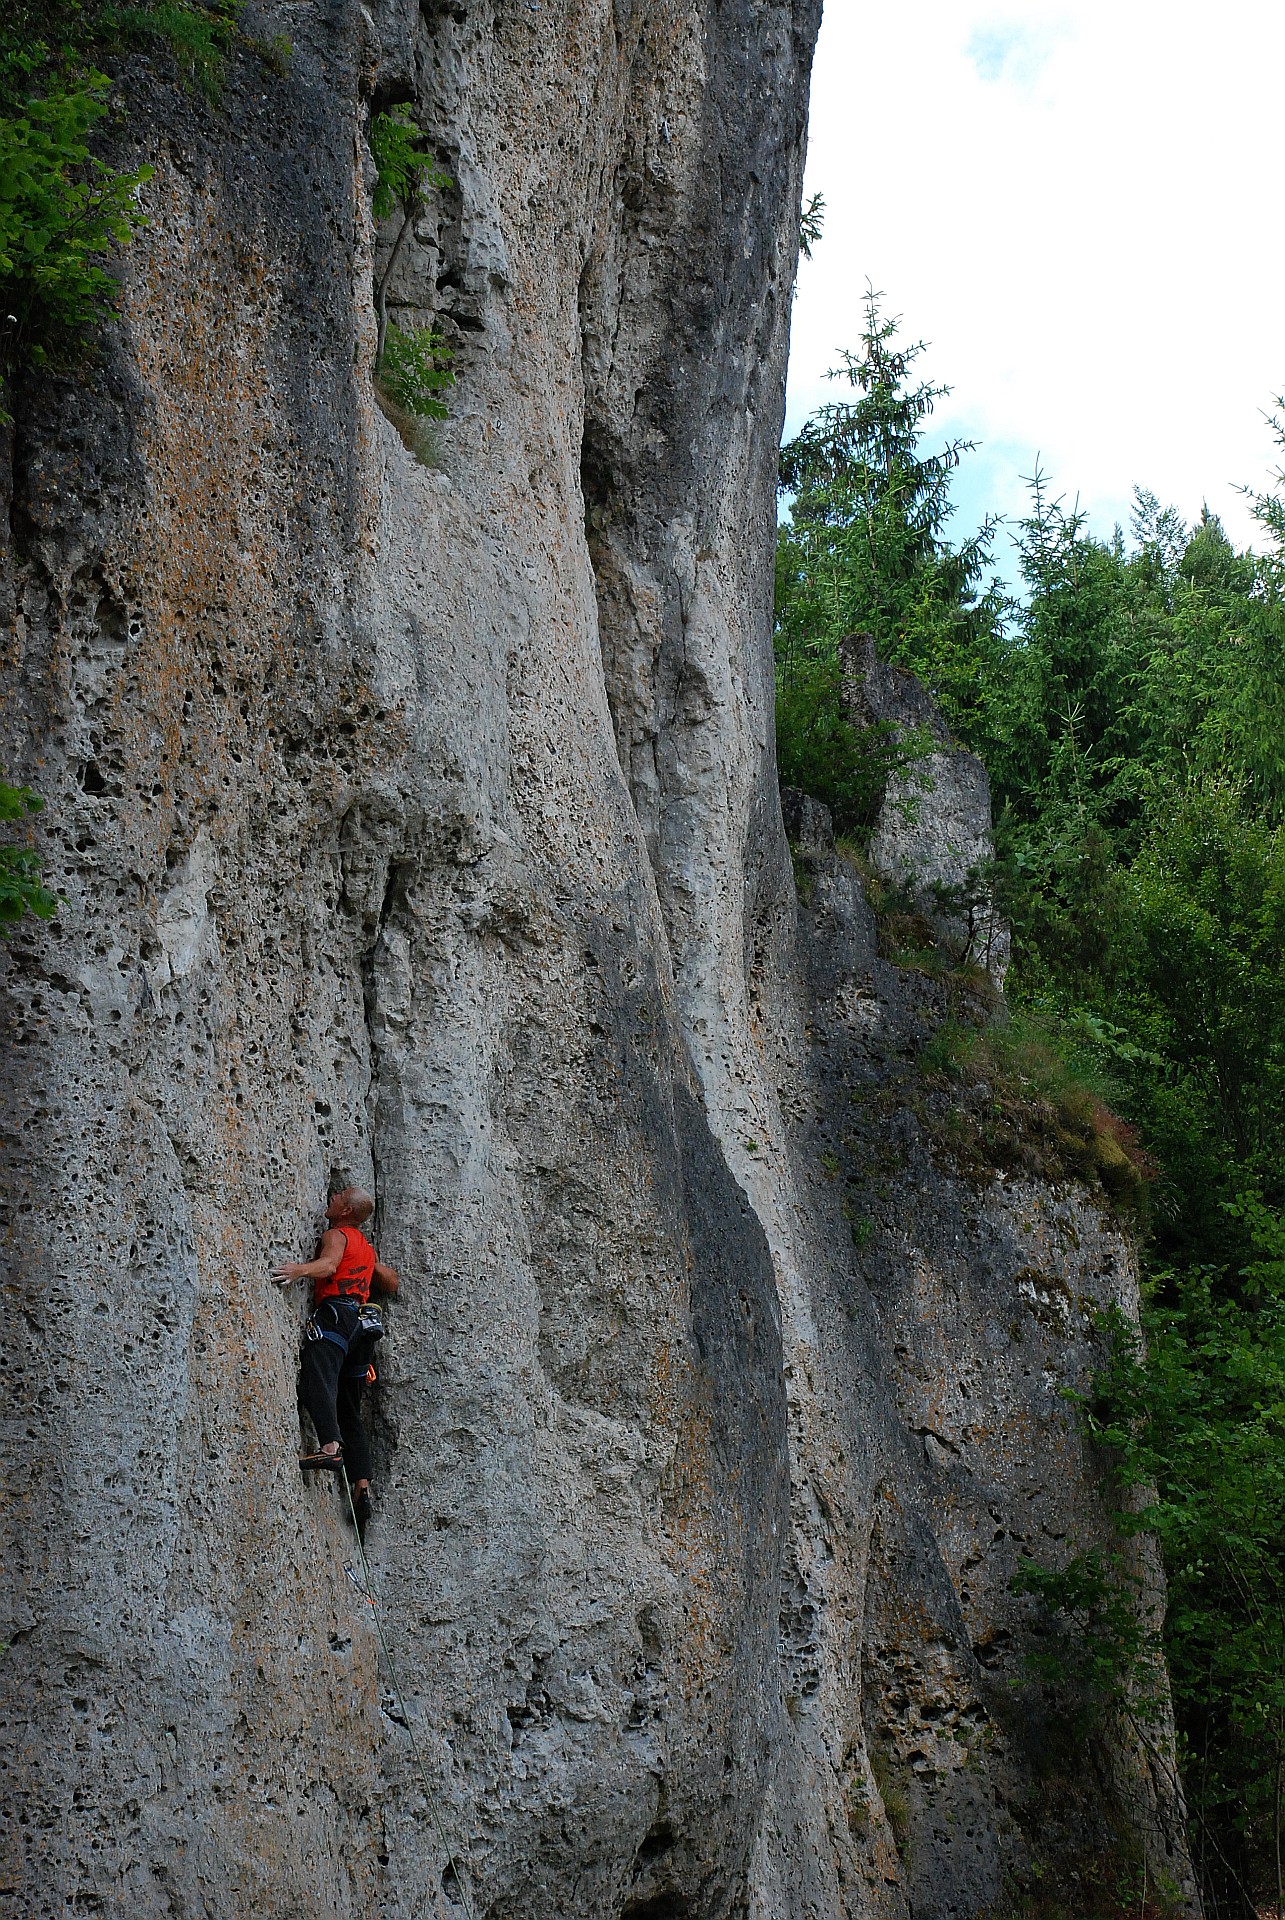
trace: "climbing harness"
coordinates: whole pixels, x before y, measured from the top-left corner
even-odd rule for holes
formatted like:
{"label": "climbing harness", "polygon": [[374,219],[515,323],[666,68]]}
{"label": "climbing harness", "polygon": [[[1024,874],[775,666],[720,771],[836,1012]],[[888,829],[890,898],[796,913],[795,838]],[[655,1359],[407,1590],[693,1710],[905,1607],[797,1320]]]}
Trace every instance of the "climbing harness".
{"label": "climbing harness", "polygon": [[[351,1297],[342,1296],[324,1301],[314,1309],[305,1326],[305,1338],[308,1343],[322,1340],[332,1343],[346,1356],[356,1347],[360,1352],[351,1356],[356,1370],[365,1371],[376,1343],[383,1338],[385,1331],[381,1315],[376,1308],[360,1305]],[[343,1328],[348,1316],[340,1309],[358,1304],[357,1317],[346,1333]],[[355,1366],[360,1355],[360,1366]]]}
{"label": "climbing harness", "polygon": [[357,1303],[335,1298],[323,1302],[314,1309],[306,1324],[305,1337],[307,1342],[325,1341],[336,1346],[345,1357],[360,1327],[362,1315],[360,1308],[350,1324],[348,1312],[344,1310],[348,1305],[357,1308]]}
{"label": "climbing harness", "polygon": [[433,1821],[466,1916],[466,1920],[476,1920],[471,1896],[446,1834],[437,1798],[433,1791],[405,1701],[374,1593],[373,1580],[360,1531],[347,1468],[342,1467],[342,1481],[353,1528],[361,1571],[360,1581],[349,1567],[349,1577],[370,1606],[380,1647],[401,1718],[410,1738],[412,1752]]}

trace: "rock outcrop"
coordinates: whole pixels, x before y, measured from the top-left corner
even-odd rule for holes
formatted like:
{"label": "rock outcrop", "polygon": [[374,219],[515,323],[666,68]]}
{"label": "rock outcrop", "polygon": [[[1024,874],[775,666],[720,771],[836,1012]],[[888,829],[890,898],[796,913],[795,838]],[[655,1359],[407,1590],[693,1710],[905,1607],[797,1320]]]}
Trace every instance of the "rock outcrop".
{"label": "rock outcrop", "polygon": [[956,960],[982,966],[1002,988],[1011,953],[1011,931],[995,908],[990,871],[994,861],[989,780],[983,763],[951,738],[940,711],[911,673],[879,660],[869,635],[854,635],[841,643],[845,705],[857,727],[876,727],[903,746],[908,763],[890,773],[868,850],[871,863],[929,923],[936,938]]}
{"label": "rock outcrop", "polygon": [[[1041,1727],[1011,1703],[1029,1616],[1006,1588],[1021,1549],[1102,1534],[1103,1496],[1057,1385],[1086,1378],[1093,1303],[1135,1300],[1128,1241],[1087,1195],[1032,1179],[974,1185],[946,1171],[896,1081],[922,1039],[923,988],[879,955],[857,880],[814,821],[811,904],[800,918],[773,773],[770,608],[774,486],[816,0],[384,0],[256,17],[294,43],[286,77],[242,50],[216,108],[170,84],[161,56],[124,72],[125,141],[152,164],[146,231],[124,257],[122,313],[86,376],[21,394],[13,438],[0,765],[48,796],[38,832],[65,907],[3,948],[6,1392],[4,1759],[10,1822],[0,1904],[16,1916],[489,1916],[489,1920],[814,1920],[993,1912],[1033,1866],[1127,1844],[1183,1882],[1176,1790],[1122,1749],[1038,1831]],[[308,1252],[333,1170],[376,1192],[376,1240],[403,1277],[374,1404],[379,1477],[371,1562],[425,1773],[383,1666],[336,1489],[302,1482],[294,1461],[298,1303],[270,1285],[273,1259]],[[430,465],[408,451],[372,394],[373,284],[393,237],[372,231],[369,114],[407,100],[453,182],[421,215],[389,281],[392,311],[451,336],[459,379]]]}

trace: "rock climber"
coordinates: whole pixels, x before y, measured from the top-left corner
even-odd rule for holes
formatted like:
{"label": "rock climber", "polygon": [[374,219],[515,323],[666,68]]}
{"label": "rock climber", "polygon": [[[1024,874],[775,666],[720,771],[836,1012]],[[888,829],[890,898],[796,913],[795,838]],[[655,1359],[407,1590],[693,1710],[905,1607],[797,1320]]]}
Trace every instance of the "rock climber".
{"label": "rock climber", "polygon": [[313,1261],[281,1263],[272,1276],[282,1286],[301,1279],[313,1281],[313,1306],[301,1359],[298,1399],[317,1430],[317,1450],[300,1456],[301,1468],[347,1472],[359,1532],[363,1535],[372,1510],[370,1490],[371,1448],[361,1417],[361,1395],[370,1374],[370,1358],[378,1333],[361,1325],[372,1288],[386,1298],[397,1297],[398,1274],[380,1260],[361,1228],[375,1210],[371,1197],[358,1187],[348,1186],[333,1194],[326,1208],[327,1227]]}

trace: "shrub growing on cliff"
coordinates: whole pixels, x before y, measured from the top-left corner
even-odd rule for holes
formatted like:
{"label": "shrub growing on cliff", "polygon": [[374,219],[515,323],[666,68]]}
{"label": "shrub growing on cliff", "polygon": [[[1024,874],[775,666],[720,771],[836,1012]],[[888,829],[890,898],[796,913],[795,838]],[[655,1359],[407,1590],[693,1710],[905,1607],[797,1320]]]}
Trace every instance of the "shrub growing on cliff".
{"label": "shrub growing on cliff", "polygon": [[437,396],[454,382],[453,352],[434,327],[402,330],[394,325],[389,328],[383,360],[378,364],[373,383],[374,397],[408,449],[422,466],[433,468],[441,465],[434,425],[448,416],[448,409]]}
{"label": "shrub growing on cliff", "polygon": [[387,295],[393,272],[427,191],[443,191],[453,184],[450,176],[441,170],[421,145],[424,136],[404,104],[372,118],[369,141],[378,174],[371,209],[377,224],[400,212],[399,226],[387,260],[374,288],[377,325],[376,370],[384,367],[387,351]]}
{"label": "shrub growing on cliff", "polygon": [[394,325],[389,330],[377,374],[379,384],[384,394],[395,406],[419,419],[441,420],[448,417],[448,410],[437,396],[455,382],[452,368],[454,354],[444,336],[432,325],[404,330]]}
{"label": "shrub growing on cliff", "polygon": [[108,77],[92,70],[71,79],[50,81],[44,94],[0,107],[0,330],[5,374],[23,360],[37,365],[64,364],[84,333],[113,309],[118,287],[102,262],[113,246],[128,243],[141,221],[136,194],[153,169],[115,170],[91,154],[88,134],[107,112]]}
{"label": "shrub growing on cliff", "polygon": [[[0,934],[30,912],[44,919],[52,917],[58,906],[57,897],[41,885],[42,863],[39,855],[30,847],[9,844],[0,846]],[[30,788],[12,786],[0,781],[0,822],[13,823],[41,810],[44,800]]]}
{"label": "shrub growing on cliff", "polygon": [[1025,1659],[1026,1674],[1064,1700],[1069,1696],[1078,1704],[1081,1718],[1075,1732],[1083,1740],[1103,1713],[1125,1716],[1145,1739],[1147,1729],[1163,1719],[1168,1706],[1158,1603],[1148,1599],[1143,1580],[1125,1552],[1118,1548],[1106,1552],[1092,1550],[1074,1555],[1056,1570],[1024,1556],[1009,1589],[1038,1601],[1041,1628]]}
{"label": "shrub growing on cliff", "polygon": [[837,833],[864,840],[873,826],[890,775],[909,769],[932,748],[915,733],[900,731],[888,723],[854,726],[845,709],[843,675],[838,657],[818,652],[798,657],[789,673],[779,675],[777,702],[778,773],[782,785],[800,788],[828,806]]}
{"label": "shrub growing on cliff", "polygon": [[129,243],[143,223],[137,195],[153,168],[116,169],[92,150],[95,131],[107,116],[112,82],[99,62],[131,46],[160,43],[171,51],[181,78],[213,99],[219,94],[229,52],[240,39],[280,72],[289,49],[283,40],[264,44],[240,34],[238,22],[245,0],[156,0],[152,5],[117,6],[100,0],[10,0],[0,32],[0,379],[6,383],[19,366],[68,370],[84,356],[86,338],[114,310],[118,289],[108,265],[112,251]]}

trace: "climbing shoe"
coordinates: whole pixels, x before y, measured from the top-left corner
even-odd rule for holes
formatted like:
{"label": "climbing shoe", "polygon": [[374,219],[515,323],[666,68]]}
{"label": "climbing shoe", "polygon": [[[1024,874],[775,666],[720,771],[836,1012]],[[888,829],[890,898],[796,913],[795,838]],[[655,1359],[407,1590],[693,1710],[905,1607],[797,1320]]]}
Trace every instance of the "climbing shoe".
{"label": "climbing shoe", "polygon": [[363,1488],[353,1496],[353,1510],[359,1539],[363,1544],[369,1522],[373,1512],[373,1503],[368,1489]]}
{"label": "climbing shoe", "polygon": [[328,1453],[319,1450],[315,1452],[299,1455],[299,1466],[305,1470],[320,1470],[341,1471],[343,1466],[342,1452]]}

